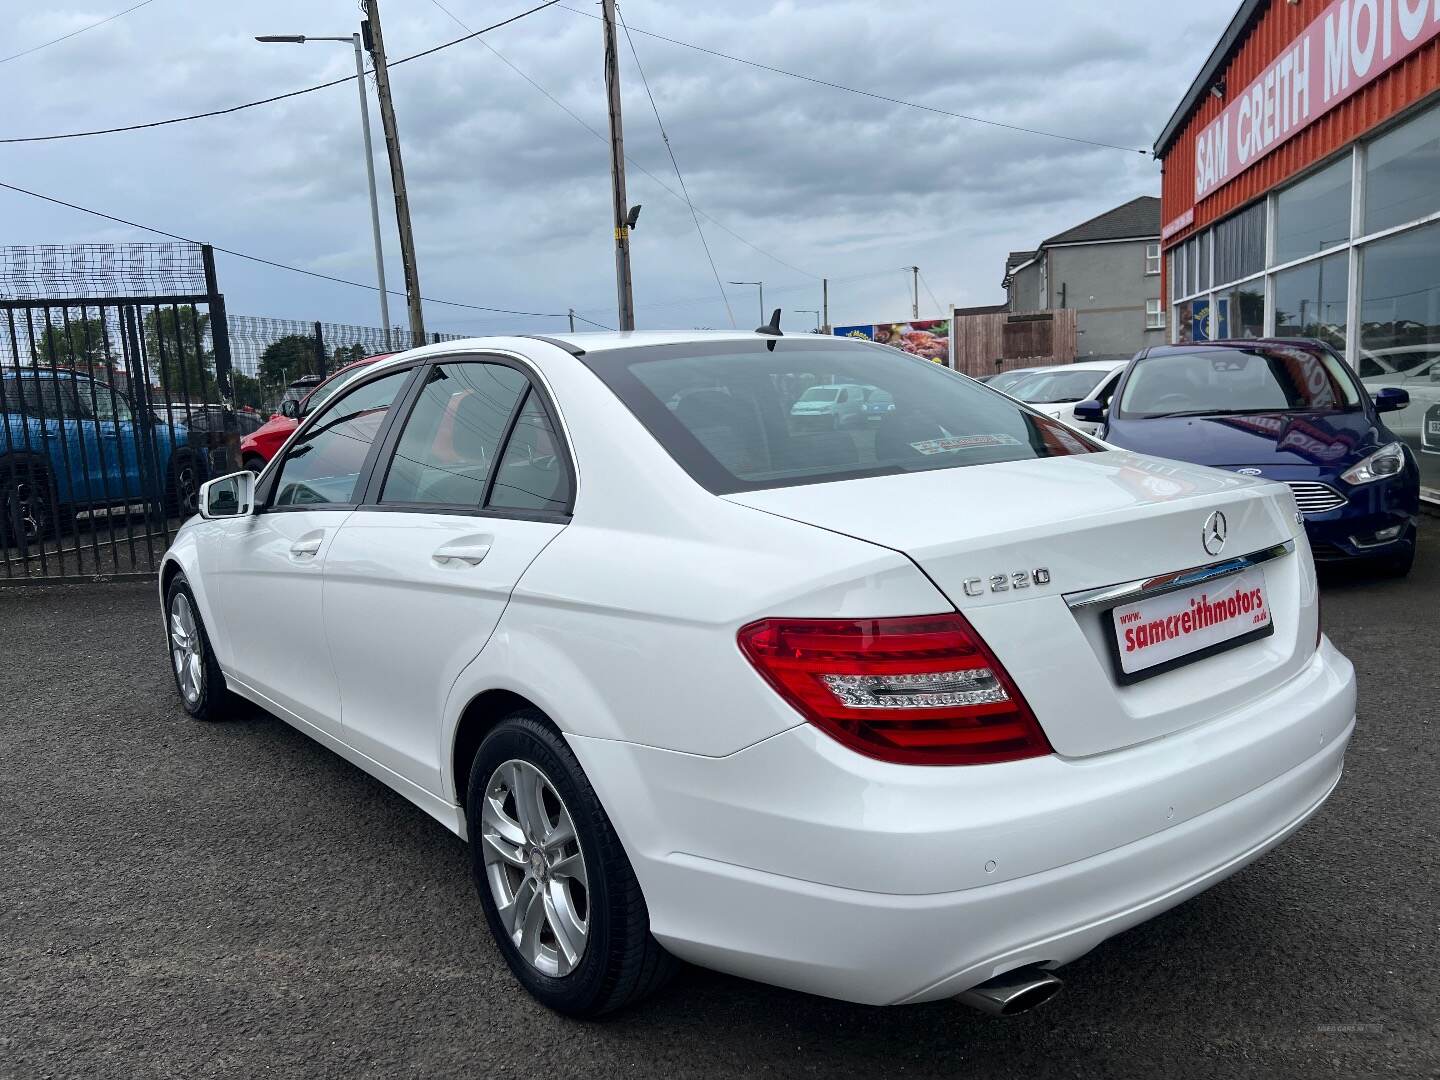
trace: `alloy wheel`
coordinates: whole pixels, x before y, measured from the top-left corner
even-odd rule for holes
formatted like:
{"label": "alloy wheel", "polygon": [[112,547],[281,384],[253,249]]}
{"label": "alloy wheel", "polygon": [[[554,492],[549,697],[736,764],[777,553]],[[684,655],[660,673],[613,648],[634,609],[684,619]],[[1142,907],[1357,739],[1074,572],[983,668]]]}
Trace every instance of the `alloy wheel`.
{"label": "alloy wheel", "polygon": [[200,699],[204,685],[204,665],[203,646],[191,602],[185,593],[177,592],[171,602],[169,627],[172,661],[179,689],[187,704],[194,706]]}
{"label": "alloy wheel", "polygon": [[486,786],[480,824],[480,835],[488,884],[504,931],[526,962],[543,975],[560,978],[572,972],[584,955],[589,931],[589,892],[585,862],[572,816],[552,781],[531,762],[514,759],[502,763],[492,774]]}

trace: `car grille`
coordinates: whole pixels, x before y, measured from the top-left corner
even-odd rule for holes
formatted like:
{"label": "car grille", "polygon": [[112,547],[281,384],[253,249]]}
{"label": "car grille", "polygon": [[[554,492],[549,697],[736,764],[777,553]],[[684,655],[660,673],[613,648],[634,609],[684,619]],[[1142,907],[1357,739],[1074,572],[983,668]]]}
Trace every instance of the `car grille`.
{"label": "car grille", "polygon": [[1333,488],[1320,482],[1288,482],[1296,500],[1298,508],[1305,515],[1325,513],[1346,504],[1346,498]]}

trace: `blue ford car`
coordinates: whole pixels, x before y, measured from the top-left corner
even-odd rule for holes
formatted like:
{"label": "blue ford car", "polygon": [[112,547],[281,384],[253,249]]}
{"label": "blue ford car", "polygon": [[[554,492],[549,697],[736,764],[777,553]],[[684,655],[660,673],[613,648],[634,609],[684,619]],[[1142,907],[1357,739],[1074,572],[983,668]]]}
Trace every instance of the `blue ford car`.
{"label": "blue ford car", "polygon": [[1372,400],[1340,356],[1320,341],[1267,339],[1186,343],[1145,349],[1133,359],[1107,407],[1095,400],[1076,405],[1076,419],[1102,423],[1101,438],[1120,447],[1284,482],[1290,486],[1304,519],[1316,562],[1365,560],[1382,572],[1403,577],[1413,565],[1419,505],[1419,468],[1410,451],[1384,423],[1380,414],[1405,408],[1410,398],[1403,388],[1382,388]]}
{"label": "blue ford car", "polygon": [[7,368],[0,377],[0,542],[27,547],[55,537],[75,512],[150,502],[172,515],[187,516],[195,511],[198,486],[206,477],[203,455],[188,445],[189,433],[183,423],[164,423],[139,412],[124,393],[83,373],[39,368]]}

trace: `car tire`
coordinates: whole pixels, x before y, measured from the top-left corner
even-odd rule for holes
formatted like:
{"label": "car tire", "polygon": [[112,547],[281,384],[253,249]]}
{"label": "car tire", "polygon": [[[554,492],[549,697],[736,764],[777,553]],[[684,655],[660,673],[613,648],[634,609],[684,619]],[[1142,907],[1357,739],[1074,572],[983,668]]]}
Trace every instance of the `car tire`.
{"label": "car tire", "polygon": [[[679,965],[650,935],[648,910],[634,871],[609,819],[572,751],[552,724],[536,709],[524,709],[511,714],[489,733],[476,753],[468,779],[466,806],[473,871],[489,927],[514,976],[535,999],[556,1012],[575,1017],[594,1017],[631,1005],[658,989]],[[524,827],[514,792],[536,793],[539,810]],[[573,827],[574,844],[564,838],[567,820]],[[543,839],[546,834],[558,838],[553,845]]]}
{"label": "car tire", "polygon": [[198,495],[200,484],[200,473],[196,457],[188,451],[179,451],[173,456],[168,468],[165,491],[165,509],[167,516],[188,518],[198,511]]}
{"label": "car tire", "polygon": [[19,459],[0,466],[0,541],[17,548],[38,548],[48,539],[58,539],[59,521],[56,516],[60,512],[54,484],[48,468],[43,462],[30,459]]}
{"label": "car tire", "polygon": [[253,454],[245,457],[242,463],[242,467],[258,476],[263,470],[267,461],[258,455]]}
{"label": "car tire", "polygon": [[183,708],[195,719],[209,721],[223,719],[232,711],[235,701],[228,689],[212,648],[193,594],[183,574],[177,574],[167,588],[165,602],[165,624],[170,667]]}

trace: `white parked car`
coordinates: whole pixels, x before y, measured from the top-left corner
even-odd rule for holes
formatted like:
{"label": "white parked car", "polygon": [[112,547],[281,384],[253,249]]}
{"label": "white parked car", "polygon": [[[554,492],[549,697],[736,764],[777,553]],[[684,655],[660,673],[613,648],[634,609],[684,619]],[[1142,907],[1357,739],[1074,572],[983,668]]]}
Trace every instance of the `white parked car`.
{"label": "white parked car", "polygon": [[[165,557],[160,584],[177,687],[191,715],[218,718],[235,695],[267,709],[378,778],[469,842],[482,908],[509,966],[535,998],[565,1013],[594,1016],[654,989],[678,958],[765,982],[872,1005],[958,997],[992,1012],[1021,1011],[1055,991],[1055,968],[1232,874],[1286,838],[1319,808],[1339,779],[1356,709],[1352,665],[1320,634],[1314,568],[1289,489],[1263,480],[1116,451],[941,366],[863,341],[802,336],[636,333],[450,341],[377,362],[305,420],[264,472],[215,479]],[[791,375],[814,372],[885,392],[895,408],[845,430],[798,431],[789,421]]]}
{"label": "white parked car", "polygon": [[1080,401],[1097,400],[1107,406],[1121,375],[1130,361],[1126,359],[1079,361],[1038,371],[1004,390],[1011,396],[1035,406],[1040,412],[1090,433],[1098,433],[1101,424],[1077,421],[1073,406]]}

